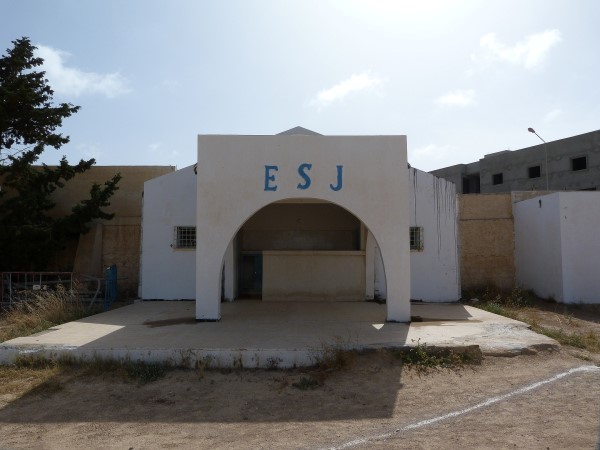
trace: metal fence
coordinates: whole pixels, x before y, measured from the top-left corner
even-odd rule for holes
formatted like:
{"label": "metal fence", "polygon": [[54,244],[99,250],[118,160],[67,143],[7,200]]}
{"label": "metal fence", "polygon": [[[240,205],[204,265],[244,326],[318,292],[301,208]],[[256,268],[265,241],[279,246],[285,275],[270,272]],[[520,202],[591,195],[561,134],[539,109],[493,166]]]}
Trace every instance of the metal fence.
{"label": "metal fence", "polygon": [[102,281],[100,278],[79,274],[72,272],[2,272],[0,275],[0,309],[10,309],[17,303],[31,300],[41,293],[56,290],[60,284],[67,291],[77,291],[80,297],[90,299],[90,306],[94,303],[101,290]]}

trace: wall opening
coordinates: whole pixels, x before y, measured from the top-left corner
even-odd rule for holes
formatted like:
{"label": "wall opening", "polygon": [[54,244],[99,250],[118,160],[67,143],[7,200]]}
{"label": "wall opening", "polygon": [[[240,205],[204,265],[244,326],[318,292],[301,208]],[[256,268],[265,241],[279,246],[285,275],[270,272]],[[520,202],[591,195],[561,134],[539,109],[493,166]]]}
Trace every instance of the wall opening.
{"label": "wall opening", "polygon": [[344,208],[329,202],[311,199],[298,199],[276,202],[265,206],[254,214],[240,227],[233,240],[234,253],[233,258],[235,266],[231,272],[237,276],[236,299],[261,299],[265,301],[362,301],[370,297],[367,293],[367,228],[358,218]]}
{"label": "wall opening", "polygon": [[480,193],[480,176],[478,172],[477,174],[469,175],[462,178],[462,194],[476,193]]}
{"label": "wall opening", "polygon": [[582,157],[572,158],[571,161],[571,167],[572,171],[578,171],[587,169],[587,158],[588,157],[584,156]]}
{"label": "wall opening", "polygon": [[539,165],[535,166],[533,166],[528,168],[528,177],[529,179],[536,178],[540,178],[541,176],[541,166]]}

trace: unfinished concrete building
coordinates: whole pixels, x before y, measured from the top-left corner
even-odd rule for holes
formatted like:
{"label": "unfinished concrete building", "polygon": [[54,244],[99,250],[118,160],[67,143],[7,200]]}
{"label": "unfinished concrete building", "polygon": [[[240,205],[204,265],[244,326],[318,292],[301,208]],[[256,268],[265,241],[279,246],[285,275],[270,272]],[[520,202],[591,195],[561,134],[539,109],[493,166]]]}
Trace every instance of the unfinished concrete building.
{"label": "unfinished concrete building", "polygon": [[476,193],[497,193],[517,191],[570,190],[600,190],[600,130],[591,132],[514,151],[506,150],[486,155],[478,161],[466,164],[459,164],[429,172],[434,175],[452,182],[456,185],[457,193],[463,194]]}

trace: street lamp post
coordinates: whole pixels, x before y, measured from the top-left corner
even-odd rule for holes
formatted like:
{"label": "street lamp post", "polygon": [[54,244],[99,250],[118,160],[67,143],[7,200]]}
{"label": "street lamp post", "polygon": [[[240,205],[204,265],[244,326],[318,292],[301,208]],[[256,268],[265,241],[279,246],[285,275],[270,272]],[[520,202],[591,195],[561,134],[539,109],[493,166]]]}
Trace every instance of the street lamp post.
{"label": "street lamp post", "polygon": [[534,134],[544,143],[545,157],[545,169],[546,187],[546,191],[549,191],[549,184],[548,171],[549,173],[548,159],[547,144],[545,140],[540,136],[537,134],[533,128],[529,127],[528,131]]}

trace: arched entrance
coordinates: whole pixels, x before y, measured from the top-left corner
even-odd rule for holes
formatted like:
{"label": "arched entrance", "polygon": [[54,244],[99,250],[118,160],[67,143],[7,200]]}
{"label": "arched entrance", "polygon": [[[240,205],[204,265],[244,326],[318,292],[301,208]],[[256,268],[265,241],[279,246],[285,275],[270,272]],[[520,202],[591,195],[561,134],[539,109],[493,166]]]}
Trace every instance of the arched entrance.
{"label": "arched entrance", "polygon": [[261,299],[265,301],[363,301],[375,298],[375,278],[382,280],[383,288],[379,292],[386,292],[383,264],[375,264],[378,253],[374,238],[365,225],[355,216],[341,207],[330,202],[307,198],[279,201],[265,206],[250,217],[240,228],[228,247],[224,259],[222,294],[226,300],[241,299]]}
{"label": "arched entrance", "polygon": [[221,268],[229,246],[241,227],[256,213],[266,206],[282,201],[291,202],[309,198],[337,205],[355,217],[368,228],[379,245],[387,276],[387,319],[391,321],[410,322],[410,264],[408,238],[408,178],[406,168],[406,138],[402,136],[335,136],[203,136],[199,136],[197,191],[196,305],[196,319],[201,320],[220,320]]}

